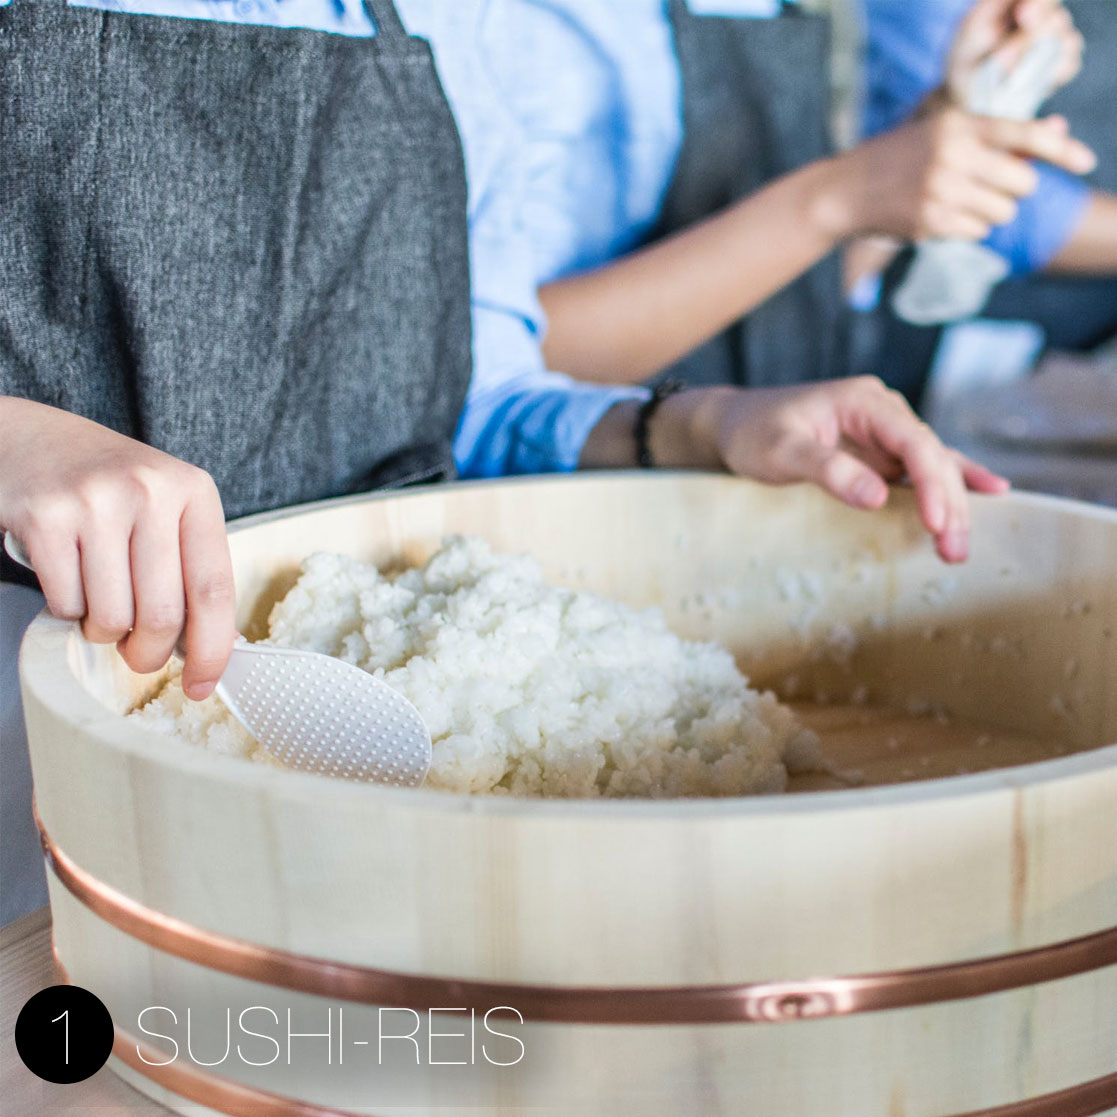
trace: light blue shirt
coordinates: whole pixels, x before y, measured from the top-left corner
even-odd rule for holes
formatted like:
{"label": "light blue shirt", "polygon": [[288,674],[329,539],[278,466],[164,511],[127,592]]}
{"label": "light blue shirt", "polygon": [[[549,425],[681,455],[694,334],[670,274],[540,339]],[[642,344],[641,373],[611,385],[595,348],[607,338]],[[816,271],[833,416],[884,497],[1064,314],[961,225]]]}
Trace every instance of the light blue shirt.
{"label": "light blue shirt", "polygon": [[[665,0],[520,0],[502,13],[509,22],[508,38],[518,49],[493,50],[496,78],[524,133],[527,170],[525,212],[530,226],[537,277],[540,283],[605,263],[639,244],[654,224],[671,180],[682,141],[681,84]],[[871,133],[899,124],[940,81],[954,30],[974,0],[866,0],[868,47],[868,120]],[[1021,204],[1017,219],[993,232],[987,243],[1005,256],[1016,273],[1043,268],[1068,240],[1085,207],[1089,190],[1078,179],[1041,165],[1039,190]],[[771,16],[779,6],[767,0],[689,0],[694,14]]]}
{"label": "light blue shirt", "polygon": [[[682,141],[682,87],[666,0],[516,0],[500,12],[504,27],[492,26],[487,39],[495,79],[522,132],[525,181],[524,214],[529,227],[536,279],[540,283],[605,263],[639,245],[654,225],[671,181]],[[690,11],[699,15],[769,17],[779,12],[779,0],[689,0]]]}
{"label": "light blue shirt", "polygon": [[[865,0],[868,23],[866,130],[870,136],[886,130],[906,119],[929,92],[940,84],[955,31],[974,0]],[[1085,210],[1091,192],[1083,181],[1043,163],[1037,165],[1040,181],[1037,191],[1021,201],[1015,221],[994,230],[984,243],[1006,257],[1015,275],[1043,269],[1068,241]]]}
{"label": "light blue shirt", "polygon": [[[464,477],[573,469],[590,430],[617,400],[642,396],[642,390],[587,385],[546,369],[540,351],[545,322],[535,289],[555,277],[606,262],[641,242],[655,222],[671,179],[682,140],[681,82],[665,0],[396,0],[407,29],[431,41],[442,81],[462,136],[469,184],[474,374],[455,442],[455,456]],[[941,18],[944,3],[960,13],[972,0],[868,0],[872,121],[877,128],[905,115],[937,80],[953,24]],[[84,5],[158,14],[310,28],[349,34],[373,33],[359,0],[70,0]],[[1018,220],[991,238],[1019,270],[1045,264],[1068,237],[1085,203],[1085,189],[1075,181],[1045,169],[1040,194],[1022,207]],[[779,0],[689,0],[695,14],[771,17]]]}

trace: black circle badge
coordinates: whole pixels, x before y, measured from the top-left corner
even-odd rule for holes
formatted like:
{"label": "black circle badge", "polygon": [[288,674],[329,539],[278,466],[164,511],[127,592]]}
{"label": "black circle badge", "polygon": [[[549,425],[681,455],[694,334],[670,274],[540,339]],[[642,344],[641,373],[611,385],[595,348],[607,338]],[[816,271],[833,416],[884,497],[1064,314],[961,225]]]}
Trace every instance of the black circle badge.
{"label": "black circle badge", "polygon": [[41,1079],[58,1084],[76,1083],[89,1078],[104,1066],[112,1049],[114,1030],[109,1011],[96,995],[83,988],[71,985],[56,985],[38,992],[25,1003],[19,1013],[15,1028],[15,1041],[18,1053],[24,1064]]}

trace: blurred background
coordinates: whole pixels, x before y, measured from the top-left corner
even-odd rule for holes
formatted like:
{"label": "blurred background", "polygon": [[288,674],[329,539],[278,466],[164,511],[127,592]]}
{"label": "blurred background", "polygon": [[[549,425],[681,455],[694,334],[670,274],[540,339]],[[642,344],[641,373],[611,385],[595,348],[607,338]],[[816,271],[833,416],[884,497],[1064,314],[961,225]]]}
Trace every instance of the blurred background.
{"label": "blurred background", "polygon": [[[906,272],[913,254],[908,250],[897,254],[875,284],[856,293],[855,371],[873,373],[902,391],[943,437],[1010,478],[1018,487],[1117,505],[1117,276],[1086,278],[1045,274],[1013,275],[998,284],[978,316],[942,325],[918,326],[902,320],[892,309],[891,298]],[[1117,0],[1069,0],[1067,4],[1085,40],[1084,68],[1077,78],[1047,101],[1040,112],[1064,114],[1072,132],[1096,150],[1100,162],[1087,181],[1100,190],[1117,191]],[[832,70],[834,87],[834,137],[846,147],[863,134],[866,116],[864,0],[806,0],[805,6],[831,15],[835,29]]]}

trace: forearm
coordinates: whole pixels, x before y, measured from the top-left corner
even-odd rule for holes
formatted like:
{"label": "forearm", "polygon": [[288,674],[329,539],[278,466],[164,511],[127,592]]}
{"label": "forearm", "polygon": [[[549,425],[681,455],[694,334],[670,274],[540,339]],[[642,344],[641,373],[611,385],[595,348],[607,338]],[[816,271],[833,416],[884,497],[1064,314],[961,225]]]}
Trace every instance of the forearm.
{"label": "forearm", "polygon": [[[690,389],[667,397],[658,405],[648,431],[648,447],[656,467],[723,469],[714,434],[721,403],[732,389],[716,388]],[[596,424],[583,446],[578,468],[630,468],[637,464],[635,433],[636,419],[642,400],[626,400],[614,404]]]}
{"label": "forearm", "polygon": [[1091,275],[1117,275],[1117,194],[1095,192],[1070,238],[1049,265],[1048,271],[1058,274]]}
{"label": "forearm", "polygon": [[848,232],[848,217],[837,201],[836,181],[846,173],[840,160],[824,160],[783,177],[752,196],[675,235],[593,271],[555,281],[539,290],[549,323],[544,349],[547,365],[584,379],[612,382],[638,382],[658,372],[754,308],[833,250]]}

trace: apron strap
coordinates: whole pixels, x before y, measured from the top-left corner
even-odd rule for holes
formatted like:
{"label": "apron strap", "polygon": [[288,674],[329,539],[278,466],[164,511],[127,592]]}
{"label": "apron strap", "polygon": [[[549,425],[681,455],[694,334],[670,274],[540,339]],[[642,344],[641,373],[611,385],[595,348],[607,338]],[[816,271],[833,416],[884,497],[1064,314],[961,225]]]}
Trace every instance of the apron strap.
{"label": "apron strap", "polygon": [[378,35],[388,38],[407,38],[407,32],[397,11],[391,0],[362,0],[363,5],[375,24]]}

